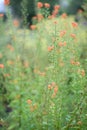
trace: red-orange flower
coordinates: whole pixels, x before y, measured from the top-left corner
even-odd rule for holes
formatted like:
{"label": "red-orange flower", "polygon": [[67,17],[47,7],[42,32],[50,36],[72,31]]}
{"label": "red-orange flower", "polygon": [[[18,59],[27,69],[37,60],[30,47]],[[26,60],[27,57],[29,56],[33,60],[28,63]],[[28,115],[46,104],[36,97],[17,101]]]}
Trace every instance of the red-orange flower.
{"label": "red-orange flower", "polygon": [[0,64],[0,68],[2,68],[3,70],[4,66],[3,64],[2,64]]}
{"label": "red-orange flower", "polygon": [[55,18],[55,16],[53,15],[49,15],[48,18],[49,19]]}
{"label": "red-orange flower", "polygon": [[58,44],[60,47],[65,46],[66,46],[66,42],[65,41],[63,42],[59,42]]}
{"label": "red-orange flower", "polygon": [[54,8],[54,10],[58,10],[60,7],[60,5],[55,5]]}
{"label": "red-orange flower", "polygon": [[55,86],[54,89],[54,93],[57,93],[58,91],[58,86]]}
{"label": "red-orange flower", "polygon": [[73,65],[75,65],[75,61],[73,59],[69,62]]}
{"label": "red-orange flower", "polygon": [[48,3],[46,3],[44,4],[45,8],[50,8],[50,4]]}
{"label": "red-orange flower", "polygon": [[5,14],[0,14],[0,17],[3,17],[4,15]]}
{"label": "red-orange flower", "polygon": [[52,15],[56,16],[58,14],[58,10],[53,10]]}
{"label": "red-orange flower", "polygon": [[28,104],[32,104],[32,102],[29,98],[27,101]]}
{"label": "red-orange flower", "polygon": [[35,30],[37,28],[36,25],[31,25],[30,28],[31,30]]}
{"label": "red-orange flower", "polygon": [[54,48],[54,46],[49,46],[48,49],[49,52],[53,50]]}
{"label": "red-orange flower", "polygon": [[50,91],[52,88],[52,87],[49,83],[48,88]]}
{"label": "red-orange flower", "polygon": [[38,2],[37,5],[38,8],[42,8],[43,7],[43,3],[42,2]]}
{"label": "red-orange flower", "polygon": [[67,14],[65,13],[63,13],[62,15],[62,19],[63,17],[64,19],[67,18]]}
{"label": "red-orange flower", "polygon": [[77,26],[79,25],[75,22],[72,22],[72,26],[75,28],[79,27]]}
{"label": "red-orange flower", "polygon": [[40,21],[44,18],[42,14],[37,14],[37,18],[39,22]]}
{"label": "red-orange flower", "polygon": [[60,33],[60,37],[63,37],[66,33],[65,29],[64,31],[61,31]]}
{"label": "red-orange flower", "polygon": [[14,26],[17,27],[19,26],[19,22],[16,18],[13,22]]}
{"label": "red-orange flower", "polygon": [[75,39],[76,37],[76,35],[72,33],[70,36]]}
{"label": "red-orange flower", "polygon": [[10,3],[10,0],[4,0],[4,4],[7,5],[11,4]]}

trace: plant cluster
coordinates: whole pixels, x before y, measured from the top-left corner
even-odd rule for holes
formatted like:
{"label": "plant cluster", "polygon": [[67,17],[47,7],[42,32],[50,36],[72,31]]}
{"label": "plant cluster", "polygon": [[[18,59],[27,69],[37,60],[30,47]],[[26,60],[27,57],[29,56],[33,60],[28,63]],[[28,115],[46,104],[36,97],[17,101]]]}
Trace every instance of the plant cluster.
{"label": "plant cluster", "polygon": [[[45,15],[48,19],[41,18],[36,16],[36,18],[40,18],[38,24],[31,26],[31,30],[23,29],[19,29],[20,23],[16,18],[14,21],[8,15],[8,21],[5,25],[2,21],[2,16],[0,16],[0,24],[2,28],[0,30],[0,90],[0,126],[2,130],[62,130],[86,130],[87,126],[87,73],[83,66],[81,57],[82,51],[82,44],[86,43],[85,35],[85,31],[81,28],[79,26],[72,18],[69,18],[65,13],[60,16],[56,19],[56,15],[52,14],[51,16]],[[48,10],[50,6],[47,2],[44,4],[40,2],[36,4],[38,8],[37,10],[43,12],[41,10],[43,5]],[[59,5],[55,5],[53,10],[58,12],[60,7]],[[38,14],[39,16],[43,16],[43,14]],[[87,58],[84,62],[87,64]]]}

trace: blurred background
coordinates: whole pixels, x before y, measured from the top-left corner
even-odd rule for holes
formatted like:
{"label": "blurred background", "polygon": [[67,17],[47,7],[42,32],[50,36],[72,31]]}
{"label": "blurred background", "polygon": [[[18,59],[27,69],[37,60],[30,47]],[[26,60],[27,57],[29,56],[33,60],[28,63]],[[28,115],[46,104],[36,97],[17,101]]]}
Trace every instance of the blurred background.
{"label": "blurred background", "polygon": [[[63,13],[67,13],[69,15],[77,15],[78,11],[81,11],[79,12],[83,11],[85,12],[84,15],[85,19],[87,15],[86,16],[87,10],[86,11],[87,7],[87,0],[14,0],[16,1],[12,0],[11,1],[10,5],[11,5],[12,12],[14,16],[23,17],[25,11],[25,13],[28,17],[29,15],[28,20],[32,18],[31,17],[35,16],[37,14],[36,5],[37,2],[48,3],[52,6],[50,8],[52,12],[52,10],[54,5],[58,5],[59,4],[61,8],[60,9],[59,13],[57,14],[59,15]],[[25,9],[26,6],[26,11]]]}

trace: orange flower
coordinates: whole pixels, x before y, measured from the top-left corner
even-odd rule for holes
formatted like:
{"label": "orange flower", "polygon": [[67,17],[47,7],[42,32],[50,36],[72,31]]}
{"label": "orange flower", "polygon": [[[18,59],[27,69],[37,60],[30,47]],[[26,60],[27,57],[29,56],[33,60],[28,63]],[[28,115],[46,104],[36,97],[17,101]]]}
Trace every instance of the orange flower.
{"label": "orange flower", "polygon": [[66,42],[63,42],[63,46],[66,46]]}
{"label": "orange flower", "polygon": [[49,46],[48,49],[49,52],[53,50],[54,48],[54,46]]}
{"label": "orange flower", "polygon": [[24,67],[27,68],[29,67],[29,65],[28,61],[25,61],[24,63]]}
{"label": "orange flower", "polygon": [[69,62],[73,65],[75,65],[75,61],[73,59]]}
{"label": "orange flower", "polygon": [[50,91],[52,88],[52,87],[49,83],[48,88]]}
{"label": "orange flower", "polygon": [[54,89],[54,93],[57,93],[58,91],[58,86],[55,86]]}
{"label": "orange flower", "polygon": [[79,60],[78,62],[77,60],[76,65],[79,66],[80,64]]}
{"label": "orange flower", "polygon": [[63,13],[62,15],[62,19],[63,17],[64,19],[67,18],[67,14],[65,13]]}
{"label": "orange flower", "polygon": [[42,14],[37,14],[37,18],[39,22],[40,21],[44,18]]}
{"label": "orange flower", "polygon": [[43,7],[43,3],[41,2],[39,2],[38,1],[37,6],[39,9]]}
{"label": "orange flower", "polygon": [[60,47],[65,46],[66,46],[66,42],[59,42],[58,44]]}
{"label": "orange flower", "polygon": [[37,28],[36,25],[31,25],[30,28],[31,30],[35,30]]}
{"label": "orange flower", "polygon": [[16,18],[13,22],[14,26],[17,27],[19,26],[19,22]]}
{"label": "orange flower", "polygon": [[4,4],[7,5],[11,4],[10,3],[10,0],[4,0]]}
{"label": "orange flower", "polygon": [[59,22],[55,21],[54,20],[54,24],[57,24]]}
{"label": "orange flower", "polygon": [[60,37],[63,37],[66,33],[65,29],[64,31],[61,31],[60,33]]}
{"label": "orange flower", "polygon": [[58,10],[60,7],[60,5],[55,5],[54,8],[54,10]]}
{"label": "orange flower", "polygon": [[72,26],[75,28],[79,27],[77,26],[79,25],[75,22],[72,22]]}
{"label": "orange flower", "polygon": [[70,36],[75,39],[76,37],[76,35],[72,33]]}
{"label": "orange flower", "polygon": [[27,102],[29,105],[32,104],[32,101],[29,99],[28,98]]}
{"label": "orange flower", "polygon": [[0,64],[0,68],[2,68],[3,70],[4,66],[3,64],[2,64]]}
{"label": "orange flower", "polygon": [[53,82],[51,84],[53,88],[56,84],[57,83]]}
{"label": "orange flower", "polygon": [[48,3],[46,3],[44,4],[45,8],[50,8],[50,4]]}
{"label": "orange flower", "polygon": [[62,44],[64,43],[60,42],[58,44],[60,47],[64,45]]}
{"label": "orange flower", "polygon": [[78,11],[78,13],[82,13],[83,12],[80,8]]}
{"label": "orange flower", "polygon": [[48,18],[51,19],[55,17],[54,15],[49,15]]}
{"label": "orange flower", "polygon": [[0,14],[0,17],[3,17],[4,15],[5,14]]}
{"label": "orange flower", "polygon": [[81,74],[84,78],[85,74],[85,71],[83,70],[81,70]]}
{"label": "orange flower", "polygon": [[54,14],[55,18],[58,13],[58,10],[53,10],[52,14],[53,16]]}

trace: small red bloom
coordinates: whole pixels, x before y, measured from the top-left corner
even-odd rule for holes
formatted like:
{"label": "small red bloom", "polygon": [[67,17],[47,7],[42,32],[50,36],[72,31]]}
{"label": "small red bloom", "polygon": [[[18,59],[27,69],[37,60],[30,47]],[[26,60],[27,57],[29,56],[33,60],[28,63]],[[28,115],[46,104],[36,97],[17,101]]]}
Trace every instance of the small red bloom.
{"label": "small red bloom", "polygon": [[49,52],[53,50],[54,48],[54,46],[49,46],[48,49]]}
{"label": "small red bloom", "polygon": [[65,13],[63,13],[62,15],[62,19],[63,17],[64,19],[67,18],[67,14]]}
{"label": "small red bloom", "polygon": [[4,66],[3,64],[2,64],[0,64],[0,68],[2,68],[3,70]]}
{"label": "small red bloom", "polygon": [[39,2],[38,1],[37,6],[39,9],[43,7],[43,3],[41,2]]}
{"label": "small red bloom", "polygon": [[4,15],[5,14],[0,14],[0,17],[3,17]]}
{"label": "small red bloom", "polygon": [[58,10],[60,7],[60,5],[55,5],[54,8],[54,10]]}
{"label": "small red bloom", "polygon": [[10,0],[4,0],[4,4],[7,5],[11,4],[10,3]]}
{"label": "small red bloom", "polygon": [[72,26],[75,28],[79,27],[77,26],[79,25],[75,22],[72,22]]}
{"label": "small red bloom", "polygon": [[45,8],[50,8],[50,4],[48,3],[46,3],[44,4]]}

